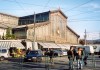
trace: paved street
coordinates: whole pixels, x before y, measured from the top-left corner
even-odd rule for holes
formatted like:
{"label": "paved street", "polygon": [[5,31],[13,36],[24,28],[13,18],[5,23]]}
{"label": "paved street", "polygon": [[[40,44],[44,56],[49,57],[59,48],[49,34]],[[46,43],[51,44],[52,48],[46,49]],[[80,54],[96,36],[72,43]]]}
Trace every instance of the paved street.
{"label": "paved street", "polygon": [[[67,57],[56,57],[58,58],[54,58],[54,62],[53,66],[50,62],[49,64],[48,61],[40,63],[32,62],[21,62],[23,61],[16,59],[14,59],[7,61],[8,60],[0,62],[0,70],[68,70],[68,61]],[[94,68],[94,64],[91,59],[91,57],[89,57],[88,61],[88,65],[83,68],[83,70],[100,70],[100,58],[96,57],[95,60],[96,58],[96,68]],[[75,61],[74,66],[75,64],[75,69],[73,70],[77,70],[77,66]]]}

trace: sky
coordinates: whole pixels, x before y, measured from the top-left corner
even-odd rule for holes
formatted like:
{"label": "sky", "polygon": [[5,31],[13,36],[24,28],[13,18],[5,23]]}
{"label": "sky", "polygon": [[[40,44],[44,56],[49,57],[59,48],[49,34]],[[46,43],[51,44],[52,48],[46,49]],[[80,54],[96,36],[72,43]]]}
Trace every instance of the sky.
{"label": "sky", "polygon": [[68,20],[67,25],[71,28],[79,35],[80,35],[80,38],[84,38],[85,31],[86,29],[87,39],[100,39],[100,0],[0,0],[0,12],[3,13],[14,15],[20,17],[20,16],[24,16],[34,14],[34,12],[37,13],[46,12],[44,11],[54,10],[61,9],[63,12],[68,18]]}

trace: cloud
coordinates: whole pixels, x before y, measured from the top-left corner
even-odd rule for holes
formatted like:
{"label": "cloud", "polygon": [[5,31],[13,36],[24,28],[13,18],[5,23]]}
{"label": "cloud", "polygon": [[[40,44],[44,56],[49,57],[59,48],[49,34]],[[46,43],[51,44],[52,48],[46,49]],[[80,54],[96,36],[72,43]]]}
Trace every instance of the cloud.
{"label": "cloud", "polygon": [[26,7],[28,8],[20,9],[10,10],[10,14],[17,16],[22,16],[31,15],[35,13],[33,12],[37,13],[40,13],[41,11],[41,9],[36,8],[38,7],[34,8],[29,7],[31,8]]}
{"label": "cloud", "polygon": [[89,6],[95,9],[100,9],[100,5],[96,3],[90,3],[90,5]]}
{"label": "cloud", "polygon": [[94,10],[99,9],[100,9],[100,4],[96,3],[91,3],[87,4],[81,7]]}
{"label": "cloud", "polygon": [[93,2],[88,4],[87,4],[83,6],[82,5],[82,10],[83,8],[87,11],[91,11],[95,13],[100,13],[100,4],[99,3],[95,3]]}

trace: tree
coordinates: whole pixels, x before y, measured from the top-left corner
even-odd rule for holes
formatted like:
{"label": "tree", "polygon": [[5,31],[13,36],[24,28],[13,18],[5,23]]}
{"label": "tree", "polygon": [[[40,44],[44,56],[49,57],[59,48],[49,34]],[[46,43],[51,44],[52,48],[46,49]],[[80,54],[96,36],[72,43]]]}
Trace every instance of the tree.
{"label": "tree", "polygon": [[84,39],[80,39],[79,44],[85,45],[85,40]]}
{"label": "tree", "polygon": [[11,39],[15,39],[15,35],[13,34],[12,34],[11,30],[13,30],[9,27],[6,32],[5,38],[8,40]]}

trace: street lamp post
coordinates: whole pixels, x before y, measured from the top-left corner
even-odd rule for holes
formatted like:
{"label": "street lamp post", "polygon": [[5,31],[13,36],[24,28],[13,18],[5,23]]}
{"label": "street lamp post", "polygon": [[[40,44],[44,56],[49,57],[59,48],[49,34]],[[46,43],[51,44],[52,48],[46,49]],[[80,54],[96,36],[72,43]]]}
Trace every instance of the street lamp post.
{"label": "street lamp post", "polygon": [[84,34],[85,45],[87,45],[86,41],[87,37],[86,30],[85,28],[85,36]]}
{"label": "street lamp post", "polygon": [[94,69],[96,67],[95,58],[95,53],[97,46],[93,46],[94,50],[94,55],[93,59],[94,63]]}
{"label": "street lamp post", "polygon": [[33,39],[32,46],[32,50],[35,50],[35,26],[36,16],[34,11],[34,23],[33,32],[34,30],[33,35]]}

